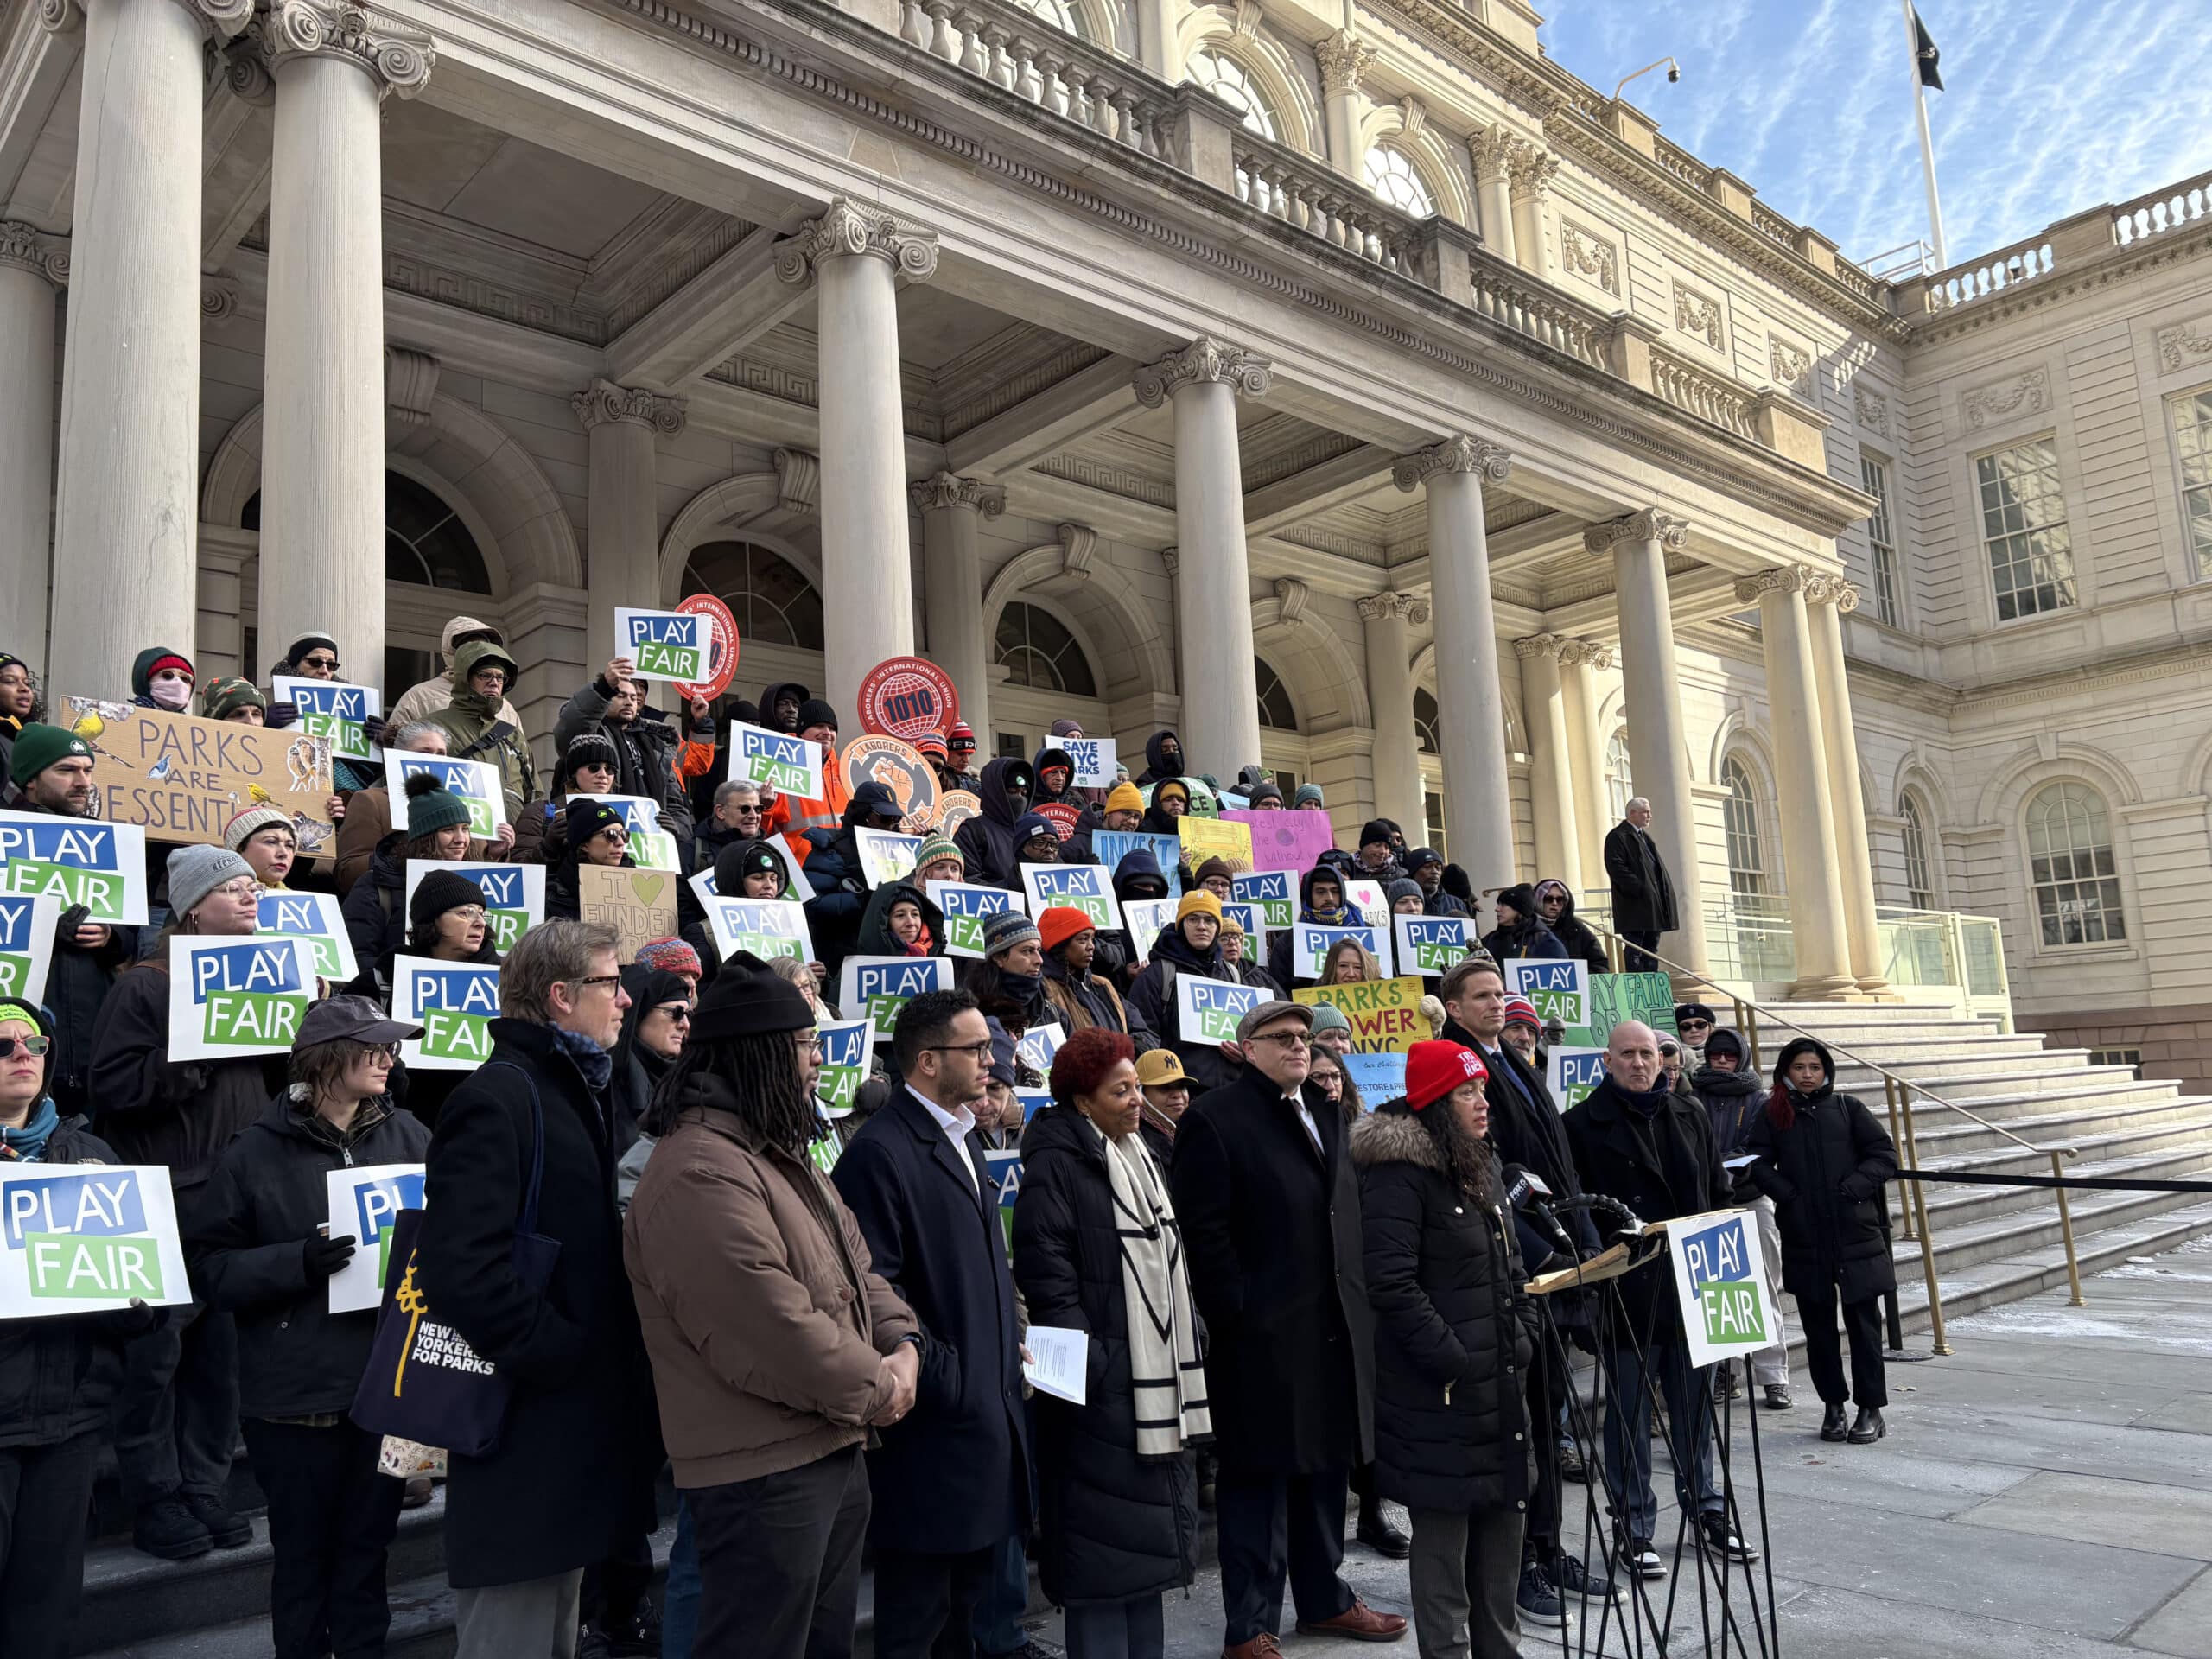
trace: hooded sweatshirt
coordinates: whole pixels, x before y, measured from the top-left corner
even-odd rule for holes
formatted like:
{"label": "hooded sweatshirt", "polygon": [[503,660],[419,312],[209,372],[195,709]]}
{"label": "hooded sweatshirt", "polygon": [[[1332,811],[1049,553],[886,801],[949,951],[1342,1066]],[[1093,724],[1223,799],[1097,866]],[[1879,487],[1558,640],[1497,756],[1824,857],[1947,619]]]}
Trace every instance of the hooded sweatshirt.
{"label": "hooded sweatshirt", "polygon": [[[918,883],[903,880],[887,884],[872,893],[859,926],[854,954],[864,956],[903,956],[928,957],[945,955],[945,925],[941,909],[931,900]],[[899,902],[912,902],[920,912],[924,933],[912,944],[900,942],[890,929],[890,911]]]}
{"label": "hooded sweatshirt", "polygon": [[[1298,923],[1334,927],[1364,926],[1371,920],[1348,900],[1343,872],[1329,864],[1318,864],[1300,879]],[[1294,929],[1276,930],[1268,939],[1267,971],[1278,986],[1286,988],[1313,983],[1311,980],[1294,974]],[[1313,891],[1317,880],[1333,880],[1340,894],[1338,906],[1325,909],[1315,906]]]}
{"label": "hooded sweatshirt", "polygon": [[[1051,802],[1064,802],[1081,806],[1083,792],[1077,790],[1072,782],[1074,766],[1072,757],[1063,748],[1049,745],[1037,752],[1032,764],[1035,782],[1032,806]],[[1046,782],[1045,772],[1048,766],[1068,769],[1070,781],[1057,793],[1051,792]]]}
{"label": "hooded sweatshirt", "polygon": [[1557,878],[1548,878],[1537,883],[1533,893],[1539,905],[1548,892],[1556,890],[1565,899],[1559,916],[1548,925],[1570,957],[1585,960],[1592,975],[1611,971],[1604,944],[1588,924],[1577,918],[1573,891]]}
{"label": "hooded sweatshirt", "polygon": [[790,693],[795,697],[797,703],[802,706],[812,697],[809,689],[796,682],[770,683],[765,687],[760,707],[760,724],[766,729],[786,733],[796,733],[796,711],[790,724],[778,718],[775,706],[780,694]]}
{"label": "hooded sweatshirt", "polygon": [[1185,973],[1236,983],[1236,976],[1222,959],[1217,941],[1203,953],[1192,945],[1179,924],[1172,923],[1162,928],[1151,945],[1146,967],[1136,976],[1127,1001],[1131,1023],[1156,1033],[1160,1045],[1175,1052],[1196,1090],[1221,1085],[1241,1075],[1243,1067],[1223,1056],[1217,1044],[1181,1040],[1173,981],[1176,976]]}
{"label": "hooded sweatshirt", "polygon": [[639,1124],[658,1087],[674,1065],[674,1058],[662,1056],[637,1041],[638,1026],[656,1007],[690,998],[690,988],[681,977],[668,970],[632,963],[620,969],[623,988],[631,999],[631,1006],[625,1010],[619,1036],[613,1050],[610,1103],[613,1109],[613,1143],[618,1158],[636,1142]]}
{"label": "hooded sweatshirt", "polygon": [[[484,631],[492,626],[472,617],[458,616],[449,620],[442,632],[440,655],[443,673],[410,687],[385,713],[386,728],[395,732],[405,725],[418,721],[446,708],[450,702],[454,684],[449,677],[454,663],[455,637],[461,634]],[[502,701],[500,717],[514,727],[518,740],[526,742],[528,735],[511,696]]]}
{"label": "hooded sweatshirt", "polygon": [[855,942],[867,904],[868,889],[855,834],[856,828],[874,823],[879,805],[893,804],[888,786],[873,781],[863,784],[845,806],[836,831],[815,830],[808,836],[809,852],[804,868],[816,897],[806,905],[806,917],[817,956],[835,979],[846,956],[856,953]]}
{"label": "hooded sweatshirt", "polygon": [[967,879],[972,882],[999,887],[1013,892],[1022,891],[1020,878],[1020,847],[1017,827],[1027,806],[1017,810],[1007,793],[1009,775],[1028,777],[1034,788],[1034,770],[1026,762],[1007,756],[988,761],[982,771],[977,792],[982,809],[980,814],[961,824],[954,837],[966,861]]}
{"label": "hooded sweatshirt", "polygon": [[494,704],[468,688],[468,678],[487,658],[513,664],[514,658],[503,646],[477,640],[458,649],[451,673],[452,694],[446,707],[423,716],[426,722],[444,730],[450,758],[490,763],[500,774],[509,823],[519,823],[524,804],[537,794],[537,777],[518,726],[506,718],[505,696]]}
{"label": "hooded sweatshirt", "polygon": [[[1182,774],[1185,758],[1181,755],[1179,736],[1172,731],[1162,730],[1155,733],[1147,740],[1145,747],[1147,769],[1135,780],[1141,787]],[[1174,741],[1178,747],[1177,764],[1169,765],[1163,756],[1163,745],[1166,741]]]}

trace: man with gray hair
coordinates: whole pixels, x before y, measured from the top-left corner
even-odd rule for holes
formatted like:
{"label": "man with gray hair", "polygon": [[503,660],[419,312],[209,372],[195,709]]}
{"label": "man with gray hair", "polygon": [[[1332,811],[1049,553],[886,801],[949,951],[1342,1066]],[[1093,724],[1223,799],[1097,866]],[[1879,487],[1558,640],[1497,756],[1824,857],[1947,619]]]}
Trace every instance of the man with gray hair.
{"label": "man with gray hair", "polygon": [[616,935],[600,925],[556,918],[529,930],[504,960],[490,1058],[453,1092],[441,1115],[429,1153],[417,1268],[429,1310],[513,1383],[497,1449],[480,1458],[452,1457],[444,1548],[455,1598],[460,1659],[570,1659],[577,1646],[583,1569],[623,1555],[655,1525],[652,1485],[662,1459],[651,1371],[626,1274],[615,1198],[616,1153],[608,1105],[612,1049],[629,1002],[620,976]]}
{"label": "man with gray hair", "polygon": [[1624,969],[1630,973],[1655,971],[1659,965],[1654,953],[1661,936],[1681,925],[1675,889],[1662,856],[1648,832],[1654,814],[1650,800],[1637,795],[1627,801],[1624,820],[1608,833],[1604,844],[1604,861],[1611,887],[1612,928],[1621,935],[1625,946]]}

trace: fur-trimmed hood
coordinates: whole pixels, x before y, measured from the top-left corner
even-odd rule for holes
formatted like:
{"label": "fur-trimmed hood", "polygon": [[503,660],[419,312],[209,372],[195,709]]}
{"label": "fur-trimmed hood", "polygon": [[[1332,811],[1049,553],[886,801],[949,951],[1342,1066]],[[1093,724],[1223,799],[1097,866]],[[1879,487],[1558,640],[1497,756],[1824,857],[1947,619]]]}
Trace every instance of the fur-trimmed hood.
{"label": "fur-trimmed hood", "polygon": [[1410,1163],[1445,1175],[1448,1173],[1443,1153],[1429,1133],[1411,1112],[1384,1108],[1362,1116],[1351,1128],[1350,1147],[1354,1164],[1363,1168],[1391,1162]]}

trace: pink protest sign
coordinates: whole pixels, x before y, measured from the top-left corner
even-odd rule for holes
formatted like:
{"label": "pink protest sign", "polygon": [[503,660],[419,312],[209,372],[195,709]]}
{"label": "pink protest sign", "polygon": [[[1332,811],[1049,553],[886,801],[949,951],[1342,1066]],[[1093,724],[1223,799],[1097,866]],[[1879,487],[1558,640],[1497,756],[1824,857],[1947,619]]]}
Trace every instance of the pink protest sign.
{"label": "pink protest sign", "polygon": [[1281,869],[1303,873],[1314,868],[1320,855],[1333,846],[1332,828],[1329,814],[1319,811],[1236,810],[1222,812],[1221,818],[1246,824],[1251,830],[1254,870]]}

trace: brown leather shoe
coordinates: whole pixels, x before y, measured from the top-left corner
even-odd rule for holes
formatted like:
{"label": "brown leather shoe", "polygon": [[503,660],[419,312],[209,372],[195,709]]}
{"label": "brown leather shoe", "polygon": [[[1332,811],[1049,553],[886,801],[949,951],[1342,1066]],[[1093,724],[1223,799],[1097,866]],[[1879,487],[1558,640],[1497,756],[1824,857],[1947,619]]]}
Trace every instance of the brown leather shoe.
{"label": "brown leather shoe", "polygon": [[1281,1650],[1279,1642],[1273,1634],[1264,1632],[1247,1641],[1224,1649],[1224,1659],[1281,1659]]}
{"label": "brown leather shoe", "polygon": [[1302,1633],[1337,1635],[1363,1641],[1386,1642],[1399,1640],[1408,1630],[1408,1620],[1402,1616],[1376,1611],[1356,1596],[1351,1607],[1343,1613],[1324,1621],[1300,1620],[1296,1628]]}

